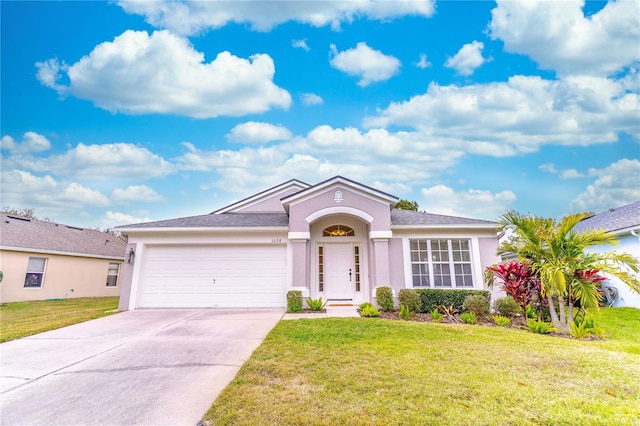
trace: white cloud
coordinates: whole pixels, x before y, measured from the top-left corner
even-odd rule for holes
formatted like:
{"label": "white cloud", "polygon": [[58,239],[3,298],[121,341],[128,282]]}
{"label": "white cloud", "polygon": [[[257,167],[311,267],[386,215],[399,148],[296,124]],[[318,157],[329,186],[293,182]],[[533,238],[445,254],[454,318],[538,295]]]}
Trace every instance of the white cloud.
{"label": "white cloud", "polygon": [[324,103],[324,100],[319,96],[313,93],[303,93],[301,96],[302,103],[306,106],[316,105],[320,105]]}
{"label": "white cloud", "polygon": [[610,1],[598,12],[586,18],[582,9],[584,5],[584,0],[542,1],[520,1],[498,0],[498,6],[492,10],[492,20],[489,25],[490,37],[504,41],[505,51],[528,55],[545,69],[553,69],[562,75],[573,74],[584,74],[606,76],[616,72],[627,66],[638,63],[638,41],[640,37],[640,5],[638,1]]}
{"label": "white cloud", "polygon": [[586,176],[582,173],[581,173],[575,169],[566,169],[561,172],[559,177],[562,179],[571,179],[582,178]]}
{"label": "white cloud", "polygon": [[131,215],[119,212],[115,212],[108,210],[100,219],[102,227],[107,228],[112,228],[116,226],[138,223],[149,222],[153,220],[146,217],[138,217]]}
{"label": "white cloud", "polygon": [[473,217],[491,220],[495,220],[506,211],[510,209],[512,204],[516,201],[516,196],[511,190],[505,190],[495,194],[489,191],[472,189],[462,192],[456,192],[450,187],[443,185],[437,185],[429,188],[423,188],[421,192],[424,202],[419,202],[420,207],[430,213],[468,217],[470,212],[473,212]]}
{"label": "white cloud", "polygon": [[275,125],[268,123],[252,121],[236,125],[226,136],[228,140],[243,143],[254,143],[261,144],[273,141],[290,139],[292,136],[291,132],[283,126],[279,125]]}
{"label": "white cloud", "polygon": [[[187,39],[178,37],[166,31],[156,31],[149,36],[145,31],[128,30],[110,42],[101,43],[76,63],[63,69],[58,66],[57,61],[37,62],[38,77],[43,85],[55,89],[59,93],[89,100],[99,107],[112,112],[121,112],[129,114],[173,114],[199,118],[204,118],[262,113],[274,108],[288,108],[292,102],[290,94],[273,83],[275,68],[272,58],[265,54],[256,54],[247,59],[237,57],[228,52],[220,52],[212,62],[204,63],[204,54],[195,50]],[[60,77],[63,70],[69,80],[69,85],[59,84],[55,76]]]}
{"label": "white cloud", "polygon": [[151,188],[145,185],[136,185],[125,188],[117,188],[112,191],[111,198],[115,202],[121,203],[138,202],[157,202],[162,201],[165,199]]}
{"label": "white cloud", "polygon": [[482,56],[482,49],[484,48],[484,44],[475,40],[473,42],[466,44],[452,57],[445,62],[446,67],[455,69],[460,75],[467,76],[471,75],[475,70],[488,60]]}
{"label": "white cloud", "polygon": [[538,167],[541,171],[549,173],[558,173],[558,171],[553,163],[547,163],[543,164]]}
{"label": "white cloud", "polygon": [[539,170],[548,173],[554,174],[558,174],[561,179],[573,179],[582,178],[586,176],[584,173],[582,173],[575,169],[558,170],[553,163],[548,163],[538,166]]}
{"label": "white cloud", "polygon": [[352,76],[357,76],[361,78],[357,85],[364,87],[374,82],[387,80],[397,74],[401,65],[400,61],[396,58],[371,48],[364,42],[359,42],[355,48],[339,52],[334,44],[330,45],[332,56],[330,62],[333,67]]}
{"label": "white cloud", "polygon": [[305,39],[298,40],[294,39],[291,44],[293,48],[301,48],[309,53],[310,49]]}
{"label": "white cloud", "polygon": [[365,118],[364,123],[366,127],[410,126],[425,136],[451,139],[455,146],[470,153],[497,156],[510,156],[537,151],[542,145],[551,144],[587,146],[593,144],[618,141],[618,133],[626,132],[640,139],[638,124],[640,120],[640,96],[628,90],[623,82],[598,77],[573,77],[560,80],[545,80],[539,77],[513,76],[508,81],[463,86],[430,84],[425,94],[412,97],[407,101],[390,104],[387,108],[377,111],[377,116]]}
{"label": "white cloud", "polygon": [[334,128],[324,124],[313,129],[305,136],[297,136],[281,143],[257,147],[244,147],[238,150],[202,150],[189,143],[182,143],[186,150],[184,154],[173,160],[180,170],[196,170],[212,174],[213,186],[232,192],[246,193],[289,180],[293,176],[304,181],[314,182],[339,174],[365,182],[377,182],[378,187],[394,184],[396,188],[405,189],[411,185],[419,184],[453,166],[465,153],[451,144],[449,140],[427,137],[415,132],[390,132],[384,129],[371,129],[365,132],[355,128]]}
{"label": "white cloud", "polygon": [[34,132],[29,131],[29,132],[24,133],[22,141],[18,142],[14,140],[11,136],[6,135],[1,138],[0,143],[1,149],[9,152],[14,155],[33,153],[37,153],[49,150],[51,147],[50,141],[45,137]]}
{"label": "white cloud", "polygon": [[598,212],[623,205],[640,200],[640,161],[636,159],[622,159],[602,169],[589,169],[588,175],[598,177],[594,182],[587,187],[585,191],[576,197],[571,203],[571,211],[589,211]]}
{"label": "white cloud", "polygon": [[37,176],[23,170],[2,171],[1,177],[2,205],[8,205],[32,208],[42,216],[54,217],[62,213],[81,210],[86,207],[103,207],[109,205],[109,198],[100,192],[86,187],[76,182],[59,182],[50,175]]}
{"label": "white cloud", "polygon": [[412,189],[409,185],[403,183],[385,182],[375,181],[371,186],[383,192],[397,196],[411,193]]}
{"label": "white cloud", "polygon": [[184,34],[188,35],[200,33],[208,29],[216,29],[231,23],[248,23],[253,30],[268,31],[274,27],[286,22],[293,21],[319,27],[330,25],[335,30],[339,30],[342,23],[350,23],[357,19],[380,20],[384,21],[405,16],[419,16],[430,17],[434,12],[434,1],[425,0],[394,2],[365,0],[340,2],[332,1],[286,1],[280,2],[258,1],[174,1],[173,2],[122,0],[117,3],[127,12],[144,16],[146,21],[155,27],[166,28],[177,34]]}
{"label": "white cloud", "polygon": [[132,144],[120,143],[96,145],[86,145],[82,143],[61,154],[53,155],[46,158],[27,156],[11,156],[4,160],[4,165],[13,168],[29,169],[36,172],[51,173],[63,176],[70,176],[89,179],[109,179],[122,178],[139,180],[165,176],[174,172],[174,166],[162,158],[146,149]]}
{"label": "white cloud", "polygon": [[416,67],[423,69],[425,69],[432,66],[432,65],[427,59],[427,55],[423,53],[421,53],[420,56],[420,60],[416,63]]}

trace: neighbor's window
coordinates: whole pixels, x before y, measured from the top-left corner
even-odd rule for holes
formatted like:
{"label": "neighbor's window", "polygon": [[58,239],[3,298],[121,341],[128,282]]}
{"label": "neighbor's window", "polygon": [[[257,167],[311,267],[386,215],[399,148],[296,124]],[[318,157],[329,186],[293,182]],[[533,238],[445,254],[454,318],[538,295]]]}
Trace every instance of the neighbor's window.
{"label": "neighbor's window", "polygon": [[109,263],[106,286],[109,287],[115,287],[117,286],[117,282],[119,271],[120,264],[118,263]]}
{"label": "neighbor's window", "polygon": [[25,279],[24,288],[42,288],[43,279],[47,261],[47,258],[29,257]]}
{"label": "neighbor's window", "polygon": [[413,286],[417,287],[454,288],[466,287],[473,287],[470,248],[470,241],[462,239],[450,240],[439,239],[429,240],[410,240],[410,246]]}
{"label": "neighbor's window", "polygon": [[337,237],[354,236],[355,234],[354,229],[350,227],[343,225],[335,225],[327,228],[323,230],[323,237]]}

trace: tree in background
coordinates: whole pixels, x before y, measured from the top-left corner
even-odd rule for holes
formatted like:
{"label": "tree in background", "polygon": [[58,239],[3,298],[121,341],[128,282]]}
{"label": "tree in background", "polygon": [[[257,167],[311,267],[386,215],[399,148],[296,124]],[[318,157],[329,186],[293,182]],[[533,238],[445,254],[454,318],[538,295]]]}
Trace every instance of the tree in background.
{"label": "tree in background", "polygon": [[38,218],[35,214],[34,208],[19,208],[8,206],[4,206],[1,210],[2,213],[14,216],[30,219],[47,221],[50,222],[51,220],[50,218],[46,217],[42,219]]}
{"label": "tree in background", "polygon": [[[508,211],[502,215],[498,222],[500,231],[510,227],[514,232],[510,239],[502,243],[498,249],[498,254],[515,253],[521,262],[528,262],[532,270],[540,280],[542,296],[547,298],[552,320],[560,328],[567,330],[574,321],[574,307],[583,310],[590,308],[597,308],[602,295],[598,291],[602,277],[598,273],[602,272],[617,277],[635,291],[640,293],[640,282],[631,272],[638,272],[640,265],[639,261],[629,254],[613,252],[603,253],[588,253],[588,249],[596,246],[617,244],[617,238],[614,234],[601,230],[589,230],[579,233],[574,230],[575,225],[590,215],[585,213],[566,215],[559,223],[552,219],[519,214],[515,211]],[[554,300],[558,302],[560,318],[555,310]],[[567,314],[564,307],[568,307]]]}
{"label": "tree in background", "polygon": [[401,199],[396,203],[395,208],[405,210],[414,211],[418,211],[419,207],[418,203],[415,201],[410,201],[405,199]]}

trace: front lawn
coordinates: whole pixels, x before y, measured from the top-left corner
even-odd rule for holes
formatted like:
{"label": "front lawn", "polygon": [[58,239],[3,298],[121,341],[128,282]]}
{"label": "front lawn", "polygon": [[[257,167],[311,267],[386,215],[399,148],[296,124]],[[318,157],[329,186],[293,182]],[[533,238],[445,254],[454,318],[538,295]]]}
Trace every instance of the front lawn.
{"label": "front lawn", "polygon": [[57,300],[3,303],[0,307],[0,342],[4,342],[59,328],[112,314],[114,310],[118,308],[119,297],[103,297],[99,298],[74,298]]}
{"label": "front lawn", "polygon": [[598,324],[611,331],[611,339],[604,341],[583,341],[535,334],[519,330],[474,325],[421,323],[362,318],[281,321],[273,330],[211,407],[203,420],[206,424],[271,425],[447,425],[454,424],[473,425],[606,424],[615,425],[638,424],[640,411],[640,310],[610,308],[602,311]]}

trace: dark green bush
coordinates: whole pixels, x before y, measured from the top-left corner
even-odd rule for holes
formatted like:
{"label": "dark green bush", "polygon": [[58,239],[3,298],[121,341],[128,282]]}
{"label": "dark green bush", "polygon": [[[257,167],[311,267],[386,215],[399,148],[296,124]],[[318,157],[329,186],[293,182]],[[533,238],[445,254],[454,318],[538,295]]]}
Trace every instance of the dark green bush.
{"label": "dark green bush", "polygon": [[473,295],[469,295],[464,299],[463,306],[464,310],[473,313],[478,318],[484,317],[484,316],[489,314],[490,304],[488,295],[477,294]]}
{"label": "dark green bush", "polygon": [[511,317],[520,312],[521,310],[511,295],[506,297],[497,299],[493,302],[493,307],[496,313],[505,317]]}
{"label": "dark green bush", "polygon": [[416,289],[415,291],[419,294],[421,302],[419,312],[426,313],[431,312],[438,307],[442,305],[451,306],[458,310],[462,311],[465,298],[470,295],[482,295],[489,299],[490,293],[484,290],[469,290],[447,289]]}
{"label": "dark green bush", "polygon": [[292,313],[298,313],[303,311],[302,292],[297,290],[290,290],[287,294],[287,312]]}
{"label": "dark green bush", "polygon": [[405,305],[410,312],[418,312],[420,308],[420,297],[418,293],[413,289],[400,289],[398,296],[398,301],[400,305]]}
{"label": "dark green bush", "polygon": [[389,287],[377,287],[376,290],[376,300],[379,307],[382,311],[393,312],[395,307],[392,289]]}

